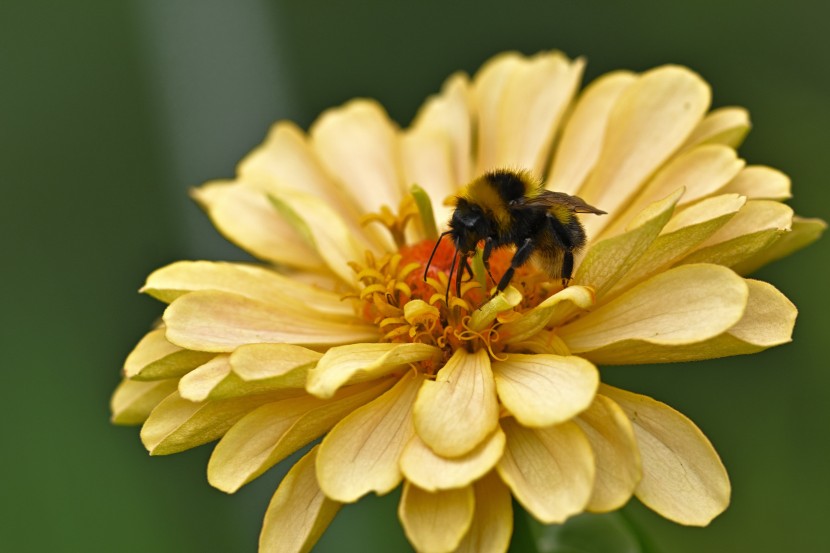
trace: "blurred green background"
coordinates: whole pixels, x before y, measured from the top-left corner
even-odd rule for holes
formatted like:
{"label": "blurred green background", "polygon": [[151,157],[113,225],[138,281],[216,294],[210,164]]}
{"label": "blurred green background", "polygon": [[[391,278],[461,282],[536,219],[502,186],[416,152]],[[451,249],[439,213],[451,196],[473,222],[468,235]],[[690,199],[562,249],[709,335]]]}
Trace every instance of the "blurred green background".
{"label": "blurred green background", "polygon": [[[239,259],[243,255],[223,241],[187,197],[187,187],[233,174],[235,163],[262,139],[272,121],[288,117],[306,128],[320,111],[357,95],[378,98],[398,122],[407,124],[421,102],[455,69],[475,70],[488,56],[509,48],[529,53],[554,47],[589,60],[586,81],[617,67],[641,70],[666,62],[687,64],[713,84],[715,105],[741,104],[750,110],[755,127],[740,152],[748,161],[778,167],[793,177],[796,212],[829,220],[830,50],[827,2],[800,0],[786,2],[700,0],[692,3],[568,1],[498,2],[399,1],[323,2],[112,0],[2,0],[0,7],[0,236],[3,258],[1,430],[0,550],[11,552],[254,552],[262,515],[284,467],[271,471],[230,498],[210,487],[204,475],[209,446],[167,458],[149,458],[134,429],[110,426],[108,402],[124,357],[161,311],[161,305],[136,293],[149,271],[178,258]],[[662,552],[827,551],[830,486],[830,373],[826,356],[828,240],[760,272],[801,308],[794,343],[758,355],[697,364],[604,369],[603,377],[619,385],[660,398],[691,417],[711,437],[730,472],[734,490],[732,507],[705,530],[670,524],[635,502],[625,511]],[[408,551],[396,519],[396,497],[372,498],[343,510],[319,545],[318,551]]]}

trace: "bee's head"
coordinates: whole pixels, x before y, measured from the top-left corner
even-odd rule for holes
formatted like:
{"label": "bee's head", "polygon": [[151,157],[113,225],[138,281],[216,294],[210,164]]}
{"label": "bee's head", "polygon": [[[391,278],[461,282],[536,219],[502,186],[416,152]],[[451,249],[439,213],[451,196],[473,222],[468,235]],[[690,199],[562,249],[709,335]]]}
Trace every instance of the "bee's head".
{"label": "bee's head", "polygon": [[451,235],[457,250],[463,254],[469,254],[475,251],[478,242],[491,234],[490,225],[484,212],[481,207],[463,198],[459,198],[449,224]]}

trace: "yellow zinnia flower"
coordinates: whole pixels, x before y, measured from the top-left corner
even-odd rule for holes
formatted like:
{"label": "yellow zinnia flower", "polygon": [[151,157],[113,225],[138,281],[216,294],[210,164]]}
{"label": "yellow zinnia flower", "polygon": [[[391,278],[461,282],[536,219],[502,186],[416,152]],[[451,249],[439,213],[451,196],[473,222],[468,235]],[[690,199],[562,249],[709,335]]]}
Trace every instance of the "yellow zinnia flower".
{"label": "yellow zinnia flower", "polygon": [[[142,291],[168,303],[162,323],[141,340],[124,365],[125,378],[111,401],[115,423],[142,424],[141,439],[151,454],[170,454],[218,439],[207,469],[211,485],[232,493],[295,451],[323,437],[285,476],[267,510],[260,541],[260,551],[308,551],[343,504],[404,486],[398,513],[407,537],[418,551],[506,551],[512,532],[511,495],[542,523],[557,523],[583,511],[604,512],[622,507],[633,495],[663,516],[683,524],[704,525],[726,508],[731,491],[727,474],[711,443],[688,418],[655,399],[601,384],[596,365],[685,361],[756,352],[789,341],[797,310],[774,286],[741,276],[816,239],[825,226],[821,221],[797,218],[781,200],[789,197],[789,178],[772,168],[746,165],[734,151],[750,127],[743,108],[710,109],[710,89],[698,75],[682,67],[665,66],[640,74],[621,71],[602,76],[578,94],[583,64],[553,51],[528,58],[511,52],[492,59],[471,79],[460,73],[449,78],[440,94],[428,100],[409,129],[398,129],[376,102],[358,99],[321,115],[307,135],[288,122],[276,123],[265,142],[241,162],[235,180],[209,183],[194,192],[220,232],[265,263],[178,262],[152,273]],[[430,214],[443,224],[451,212],[441,201],[480,174],[499,168],[530,171],[552,189],[577,195],[610,215],[583,218],[589,241],[568,288],[525,264],[505,292],[493,298],[473,279],[445,303],[452,246],[440,246],[424,282],[424,267],[437,238]],[[503,273],[511,255],[502,251],[491,257],[493,274]]]}

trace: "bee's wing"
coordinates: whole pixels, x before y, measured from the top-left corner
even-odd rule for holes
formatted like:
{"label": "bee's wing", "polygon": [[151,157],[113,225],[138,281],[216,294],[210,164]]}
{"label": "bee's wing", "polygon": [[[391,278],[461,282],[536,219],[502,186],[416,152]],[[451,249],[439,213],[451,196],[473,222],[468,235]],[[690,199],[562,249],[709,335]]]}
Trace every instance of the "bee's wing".
{"label": "bee's wing", "polygon": [[590,205],[580,198],[576,196],[572,196],[564,193],[547,190],[542,190],[536,196],[523,198],[523,204],[532,207],[542,207],[546,208],[559,207],[564,207],[575,213],[579,213],[606,214],[606,212]]}

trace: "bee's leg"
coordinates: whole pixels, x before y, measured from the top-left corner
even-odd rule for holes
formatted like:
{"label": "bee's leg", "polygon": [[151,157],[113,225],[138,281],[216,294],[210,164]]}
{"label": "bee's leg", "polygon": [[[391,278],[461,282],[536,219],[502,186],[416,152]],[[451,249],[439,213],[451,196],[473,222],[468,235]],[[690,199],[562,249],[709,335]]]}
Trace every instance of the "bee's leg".
{"label": "bee's leg", "polygon": [[562,283],[563,287],[567,287],[571,279],[572,275],[574,262],[574,257],[573,252],[570,248],[564,252],[562,270]]}
{"label": "bee's leg", "polygon": [[467,258],[462,254],[458,254],[462,259],[458,265],[456,277],[456,297],[461,298],[461,286],[464,269],[465,266],[467,266]]}
{"label": "bee's leg", "polygon": [[554,237],[564,251],[561,270],[561,278],[563,287],[567,287],[572,275],[574,263],[574,244],[569,233],[563,224],[555,216],[549,215],[547,218],[553,232]]}
{"label": "bee's leg", "polygon": [[469,258],[465,256],[462,261],[463,265],[463,269],[464,269],[461,274],[463,278],[463,274],[465,270],[469,275],[470,277],[470,280],[474,279],[474,275],[475,276],[469,263]]}
{"label": "bee's leg", "polygon": [[493,251],[494,241],[492,237],[486,237],[484,247],[482,254],[482,261],[488,275],[493,283],[497,282],[490,270],[489,259]]}
{"label": "bee's leg", "polygon": [[512,259],[509,267],[505,272],[498,284],[496,293],[502,292],[510,282],[515,271],[519,267],[525,264],[529,259],[536,247],[536,244],[532,238],[527,238],[516,251]]}

